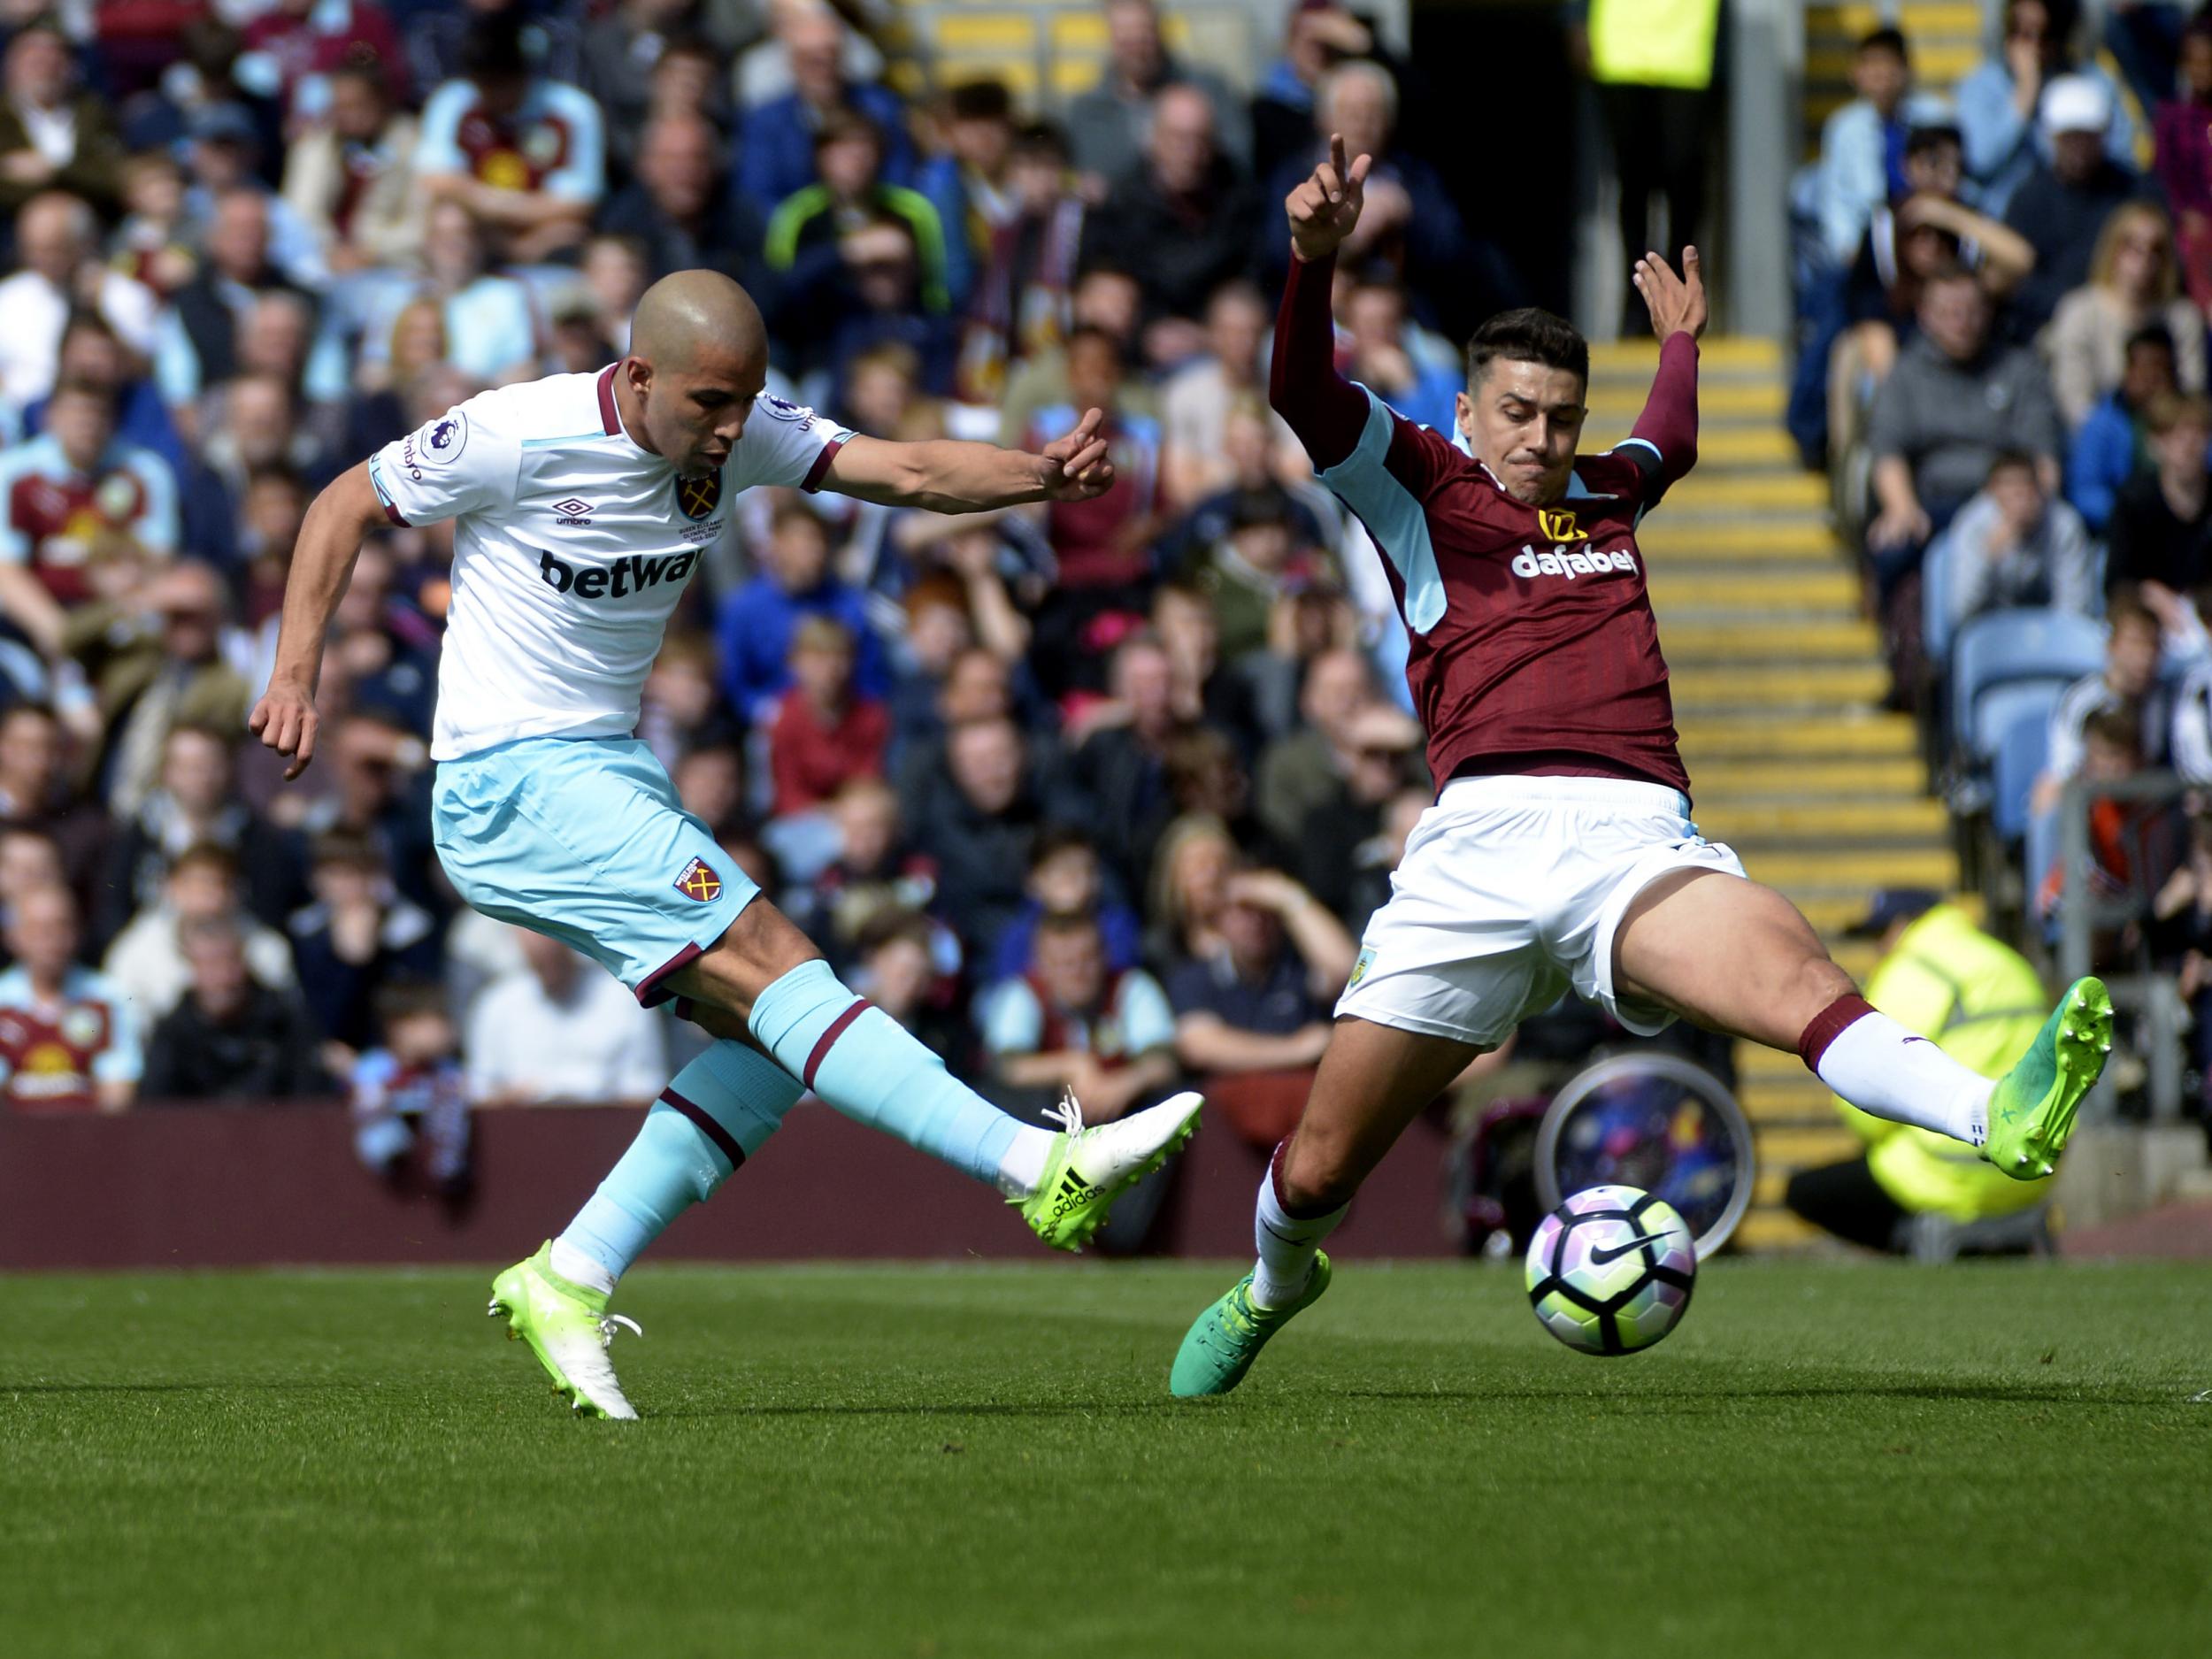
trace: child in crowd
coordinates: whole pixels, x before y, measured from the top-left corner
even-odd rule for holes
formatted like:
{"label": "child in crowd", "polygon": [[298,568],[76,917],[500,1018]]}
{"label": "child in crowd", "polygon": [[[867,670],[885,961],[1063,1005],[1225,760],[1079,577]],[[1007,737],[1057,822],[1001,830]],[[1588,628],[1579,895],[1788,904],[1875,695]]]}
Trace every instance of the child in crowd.
{"label": "child in crowd", "polygon": [[457,1030],[441,987],[424,982],[396,982],[378,998],[384,1044],[364,1054],[354,1067],[349,1089],[357,1153],[364,1165],[397,1184],[404,1177],[416,1145],[423,1147],[425,1176],[432,1191],[451,1202],[466,1196],[472,1182],[472,1122],[460,1057]]}

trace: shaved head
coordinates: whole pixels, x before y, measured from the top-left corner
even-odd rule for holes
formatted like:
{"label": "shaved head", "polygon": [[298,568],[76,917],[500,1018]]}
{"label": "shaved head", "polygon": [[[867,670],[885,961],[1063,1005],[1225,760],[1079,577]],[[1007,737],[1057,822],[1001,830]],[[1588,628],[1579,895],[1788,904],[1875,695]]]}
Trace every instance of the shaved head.
{"label": "shaved head", "polygon": [[767,349],[764,326],[755,302],[739,283],[719,273],[701,268],[676,272],[650,285],[641,298],[634,319],[632,355],[654,368],[683,373],[718,356],[739,359],[745,365],[764,365]]}
{"label": "shaved head", "polygon": [[672,273],[650,286],[640,299],[633,319],[631,352],[616,378],[618,403],[629,436],[687,474],[718,470],[726,463],[765,383],[769,356],[764,325],[754,302],[739,283],[717,272],[695,268]]}

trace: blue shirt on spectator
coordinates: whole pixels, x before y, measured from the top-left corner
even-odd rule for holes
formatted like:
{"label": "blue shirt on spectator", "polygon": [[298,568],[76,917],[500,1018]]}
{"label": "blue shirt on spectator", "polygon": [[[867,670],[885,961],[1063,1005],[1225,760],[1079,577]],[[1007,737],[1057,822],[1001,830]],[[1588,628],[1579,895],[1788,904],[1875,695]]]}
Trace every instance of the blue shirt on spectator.
{"label": "blue shirt on spectator", "polygon": [[[764,214],[817,180],[814,150],[817,120],[811,109],[796,91],[762,104],[747,113],[742,122],[737,148],[740,158],[733,187]],[[914,180],[915,157],[900,98],[878,84],[853,84],[845,88],[849,106],[874,123],[882,134],[885,149],[879,176],[884,182],[905,187]]]}
{"label": "blue shirt on spectator", "polygon": [[1186,959],[1170,974],[1167,989],[1177,1014],[1209,1013],[1235,1030],[1267,1035],[1289,1035],[1327,1016],[1327,1009],[1311,995],[1309,970],[1286,944],[1260,978],[1249,980],[1239,974],[1226,951],[1210,958]]}
{"label": "blue shirt on spectator", "polygon": [[722,663],[722,689],[732,703],[749,721],[770,718],[775,701],[790,684],[787,659],[791,637],[803,616],[819,613],[844,625],[856,641],[855,690],[864,697],[883,698],[889,691],[889,678],[880,642],[869,624],[860,591],[832,579],[803,595],[791,594],[764,572],[724,599],[718,615],[717,634]]}
{"label": "blue shirt on spectator", "polygon": [[2067,459],[2065,495],[2092,533],[2102,535],[2110,518],[2119,488],[2137,471],[2143,457],[2133,419],[2116,390],[2108,394],[2093,409],[2073,437]]}

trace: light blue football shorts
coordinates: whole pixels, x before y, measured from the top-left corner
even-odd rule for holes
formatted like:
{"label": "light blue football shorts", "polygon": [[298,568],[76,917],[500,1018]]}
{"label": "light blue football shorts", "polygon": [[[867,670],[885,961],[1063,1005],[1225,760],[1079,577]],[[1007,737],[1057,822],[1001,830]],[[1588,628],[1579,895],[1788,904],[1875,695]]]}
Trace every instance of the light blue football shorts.
{"label": "light blue football shorts", "polygon": [[484,914],[559,939],[605,966],[649,1008],[672,996],[664,981],[712,946],[759,890],[722,852],[703,821],[684,810],[670,778],[646,743],[633,737],[518,739],[437,765],[433,793],[433,833],[442,866],[464,900]]}

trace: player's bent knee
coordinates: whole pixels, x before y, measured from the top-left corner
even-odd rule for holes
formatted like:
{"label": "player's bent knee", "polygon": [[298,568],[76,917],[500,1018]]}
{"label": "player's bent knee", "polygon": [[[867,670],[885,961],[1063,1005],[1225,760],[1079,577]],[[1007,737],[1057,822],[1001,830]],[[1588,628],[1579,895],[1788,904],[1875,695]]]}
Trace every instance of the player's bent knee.
{"label": "player's bent knee", "polygon": [[1353,1144],[1347,1139],[1306,1129],[1303,1125],[1293,1134],[1279,1167],[1278,1178],[1285,1207],[1295,1215],[1323,1214],[1348,1204],[1368,1171],[1359,1164]]}

